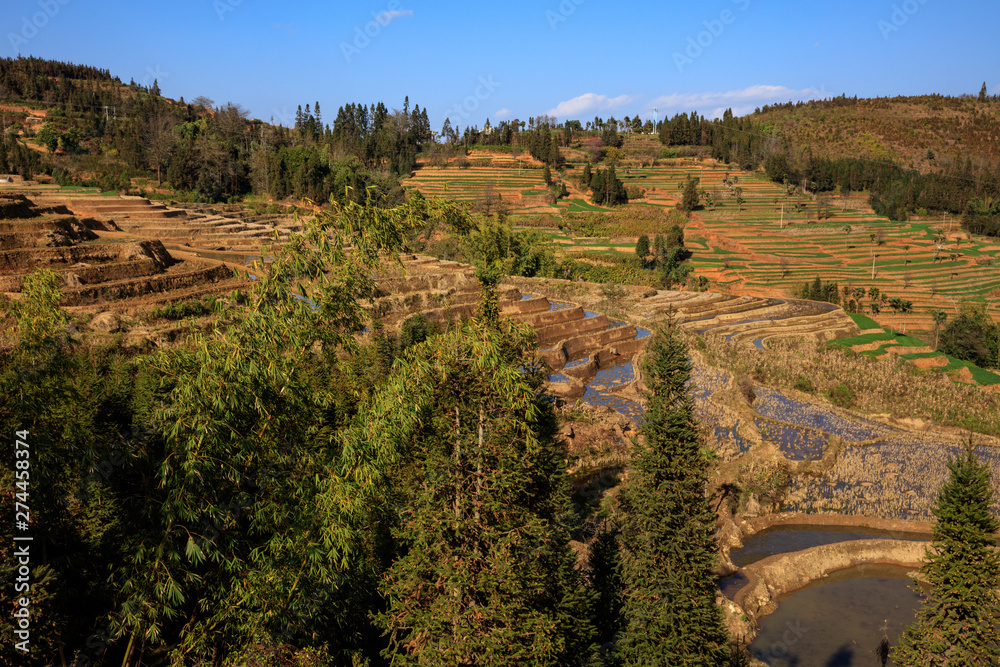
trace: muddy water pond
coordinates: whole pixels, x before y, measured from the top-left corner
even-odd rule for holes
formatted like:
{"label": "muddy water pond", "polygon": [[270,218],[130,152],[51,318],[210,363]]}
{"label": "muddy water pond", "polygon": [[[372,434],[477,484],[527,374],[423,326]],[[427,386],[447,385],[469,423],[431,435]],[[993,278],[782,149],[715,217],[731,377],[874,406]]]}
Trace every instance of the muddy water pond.
{"label": "muddy water pond", "polygon": [[[883,626],[892,648],[897,645],[904,626],[912,623],[921,598],[912,588],[906,568],[881,565],[867,565],[840,571],[778,600],[777,610],[761,620],[757,636],[750,649],[754,657],[774,667],[847,667],[879,665],[874,653],[883,635]],[[890,654],[889,665],[894,665]]]}
{"label": "muddy water pond", "polygon": [[932,537],[926,534],[874,529],[858,527],[802,525],[788,524],[769,528],[745,538],[743,548],[731,550],[730,556],[736,567],[743,567],[773,555],[794,552],[817,546],[862,539],[883,539],[925,541]]}

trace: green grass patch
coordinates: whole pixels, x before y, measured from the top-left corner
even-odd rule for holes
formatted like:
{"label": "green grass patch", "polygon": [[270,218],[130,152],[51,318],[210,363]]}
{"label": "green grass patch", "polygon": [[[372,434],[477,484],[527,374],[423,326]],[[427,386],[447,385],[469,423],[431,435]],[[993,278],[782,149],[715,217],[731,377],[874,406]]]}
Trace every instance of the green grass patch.
{"label": "green grass patch", "polygon": [[847,313],[850,318],[855,322],[862,331],[873,329],[881,329],[881,326],[871,318],[861,313]]}
{"label": "green grass patch", "polygon": [[899,335],[890,331],[882,331],[884,332],[863,334],[853,337],[834,340],[827,344],[848,347],[882,341],[893,342],[897,345],[906,347],[925,346],[925,342],[919,339],[909,336]]}

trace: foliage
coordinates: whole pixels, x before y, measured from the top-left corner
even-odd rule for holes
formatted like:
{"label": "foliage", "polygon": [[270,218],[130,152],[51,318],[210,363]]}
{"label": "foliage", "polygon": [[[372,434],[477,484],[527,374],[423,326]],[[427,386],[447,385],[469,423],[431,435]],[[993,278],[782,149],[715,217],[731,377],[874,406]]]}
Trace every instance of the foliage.
{"label": "foliage", "polygon": [[[354,450],[341,446],[338,434],[347,404],[340,383],[320,380],[337,376],[337,351],[354,349],[353,336],[368,316],[361,303],[375,294],[372,278],[384,251],[400,248],[408,211],[347,204],[306,223],[306,231],[277,252],[274,262],[255,269],[259,277],[245,298],[230,300],[232,325],[224,335],[197,335],[190,348],[160,353],[146,363],[161,379],[157,395],[163,406],[150,414],[148,438],[137,456],[148,477],[143,494],[129,499],[129,530],[122,546],[124,559],[115,572],[120,605],[115,631],[144,638],[144,644],[168,646],[173,654],[223,664],[253,642],[269,645],[286,640],[301,646],[326,645],[340,655],[355,649],[369,626],[364,613],[371,605],[372,552],[379,546],[361,526],[370,524],[379,506],[371,500],[379,481],[378,462],[357,462]],[[315,510],[302,513],[287,501],[291,498]],[[346,240],[351,239],[352,253],[345,252]]]}
{"label": "foliage", "polygon": [[563,456],[553,438],[556,426],[549,406],[539,400],[530,377],[521,373],[525,330],[493,330],[487,318],[411,348],[382,392],[376,395],[360,427],[376,439],[369,446],[403,454],[399,461],[400,553],[382,585],[390,606],[377,620],[390,636],[391,646],[384,654],[398,664],[572,664],[591,650],[586,600],[572,566],[563,465]]}
{"label": "foliage", "polygon": [[160,319],[175,320],[204,315],[211,313],[216,309],[217,297],[209,295],[200,299],[192,299],[165,304],[149,311],[148,315],[149,319]]}
{"label": "foliage", "polygon": [[650,244],[648,235],[643,234],[637,240],[635,248],[635,254],[640,260],[644,260],[650,254]]}
{"label": "foliage", "polygon": [[896,664],[910,666],[979,665],[996,664],[1000,657],[1000,635],[996,622],[1000,614],[1000,598],[996,590],[1000,582],[1000,556],[995,552],[997,531],[1000,524],[991,511],[994,493],[989,468],[977,459],[971,440],[964,453],[949,462],[949,478],[942,487],[933,511],[936,518],[933,541],[920,571],[932,588],[920,607],[916,623],[906,628],[901,644],[892,654]]}
{"label": "foliage", "polygon": [[13,309],[17,320],[21,347],[27,350],[38,350],[51,347],[61,333],[62,329],[68,318],[58,306],[62,296],[59,288],[60,276],[50,269],[40,269],[25,278],[20,298]]}
{"label": "foliage", "polygon": [[803,284],[798,291],[798,295],[800,298],[831,303],[834,304],[840,304],[840,293],[837,283],[833,282],[828,282],[824,283],[818,275],[812,282]]}
{"label": "foliage", "polygon": [[613,165],[604,170],[598,170],[593,173],[590,183],[590,187],[593,192],[593,200],[595,204],[600,205],[604,204],[611,205],[624,204],[628,202],[628,195],[622,182],[617,176]]}
{"label": "foliage", "polygon": [[480,218],[477,226],[470,231],[461,244],[465,258],[478,267],[494,266],[498,261],[506,275],[530,277],[541,276],[555,276],[557,264],[553,251],[542,234],[531,231],[514,231],[506,217],[502,213],[495,216]]}
{"label": "foliage", "polygon": [[811,379],[805,375],[799,375],[796,379],[793,385],[794,388],[800,391],[808,393],[812,393],[815,391],[815,387]]}
{"label": "foliage", "polygon": [[698,187],[700,179],[689,176],[686,180],[682,197],[682,200],[679,205],[680,210],[686,213],[690,213],[698,209],[701,205]]}
{"label": "foliage", "polygon": [[685,346],[674,326],[658,331],[650,344],[644,376],[650,389],[643,428],[645,442],[636,442],[631,472],[621,492],[622,531],[620,536],[625,626],[618,648],[624,664],[719,665],[727,654],[727,638],[715,597],[715,561],[714,516],[706,496],[708,462],[697,434],[697,423],[687,385],[692,367]]}
{"label": "foliage", "polygon": [[938,348],[941,352],[985,368],[995,367],[1000,368],[1000,325],[991,323],[984,308],[966,304],[960,311],[959,315],[948,323],[940,333]]}
{"label": "foliage", "polygon": [[855,406],[855,392],[846,384],[842,383],[828,389],[827,395],[831,402],[838,406],[845,409],[849,409]]}

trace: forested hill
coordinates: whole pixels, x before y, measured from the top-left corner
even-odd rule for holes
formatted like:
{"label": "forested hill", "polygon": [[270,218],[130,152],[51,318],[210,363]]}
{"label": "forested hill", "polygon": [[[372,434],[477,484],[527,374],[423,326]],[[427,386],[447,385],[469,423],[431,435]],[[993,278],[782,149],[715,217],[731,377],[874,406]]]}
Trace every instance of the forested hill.
{"label": "forested hill", "polygon": [[981,96],[949,97],[939,95],[865,99],[838,97],[826,100],[765,106],[752,115],[752,119],[784,137],[801,150],[811,150],[816,157],[886,160],[923,172],[934,171],[957,159],[971,159],[975,165],[996,165],[1000,160],[1000,98],[986,95],[984,89]]}
{"label": "forested hill", "polygon": [[188,101],[163,98],[156,80],[125,84],[103,69],[35,58],[0,59],[0,173],[17,173],[28,179],[39,174],[52,175],[59,184],[93,185],[106,190],[128,191],[143,182],[183,199],[212,202],[236,200],[250,194],[279,199],[291,198],[328,202],[331,195],[361,201],[371,196],[390,205],[403,198],[397,175],[410,173],[421,146],[432,138],[426,110],[404,98],[401,109],[390,109],[383,103],[349,104],[338,109],[332,123],[324,123],[319,103],[300,106],[290,129],[250,118],[248,111],[238,103],[217,104],[205,96]]}

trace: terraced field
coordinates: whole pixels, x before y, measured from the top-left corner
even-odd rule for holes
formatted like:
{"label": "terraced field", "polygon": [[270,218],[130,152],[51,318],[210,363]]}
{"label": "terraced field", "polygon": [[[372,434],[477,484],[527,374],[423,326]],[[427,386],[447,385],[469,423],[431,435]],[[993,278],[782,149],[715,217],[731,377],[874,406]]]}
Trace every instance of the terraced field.
{"label": "terraced field", "polygon": [[220,215],[167,206],[139,197],[122,197],[84,188],[62,188],[52,185],[18,181],[0,185],[0,291],[16,299],[26,276],[44,266],[61,276],[62,305],[85,320],[105,311],[113,311],[109,329],[117,330],[124,316],[152,340],[163,340],[154,329],[178,329],[174,322],[157,322],[157,313],[167,304],[208,299],[243,285],[244,281],[233,276],[233,269],[260,255],[261,242],[286,240],[298,227],[286,217]]}
{"label": "terraced field", "polygon": [[429,161],[421,159],[412,177],[403,181],[404,186],[419,189],[423,194],[472,203],[481,198],[488,186],[501,196],[504,206],[527,214],[552,213],[559,214],[560,208],[548,204],[547,187],[544,181],[542,164],[525,154],[516,158],[505,152],[474,151],[462,162],[453,160],[442,166],[433,166]]}
{"label": "terraced field", "polygon": [[[653,325],[671,316],[686,329],[762,348],[771,340],[786,337],[808,337],[820,341],[859,334],[859,329],[841,309],[811,301],[768,299],[718,294],[632,289],[626,309],[628,316],[618,319],[599,313],[593,297],[601,293],[600,285],[548,279],[510,279],[500,292],[503,316],[528,324],[536,331],[542,358],[550,370],[549,392],[559,397],[601,406],[635,420],[641,419],[640,397],[635,386],[637,378],[632,359],[641,352]],[[379,282],[382,294],[375,307],[380,320],[386,327],[395,327],[416,314],[441,322],[472,316],[478,299],[478,281],[471,266],[413,255],[403,257],[403,271],[396,270]],[[574,300],[559,295],[569,288],[578,296]]]}
{"label": "terraced field", "polygon": [[[619,210],[635,211],[637,206],[675,207],[688,176],[700,178],[699,188],[712,194],[713,204],[693,215],[686,229],[686,241],[697,276],[705,276],[717,290],[756,296],[786,296],[816,276],[844,287],[878,288],[881,292],[913,301],[913,312],[898,323],[907,329],[925,334],[933,330],[932,314],[939,309],[954,317],[963,299],[984,299],[993,314],[1000,313],[1000,242],[987,238],[968,238],[954,221],[918,219],[906,222],[891,221],[875,215],[862,195],[845,198],[789,194],[783,186],[768,181],[762,173],[749,173],[706,159],[674,159],[655,166],[620,166],[617,172],[625,183],[645,189],[645,197]],[[591,211],[599,214],[611,210],[593,205],[582,194],[574,193],[554,206],[534,205],[527,193],[543,186],[539,174],[518,184],[506,176],[508,170],[482,167],[475,170],[443,169],[421,170],[412,182],[423,191],[473,202],[488,182],[502,192],[508,184],[505,200],[515,209],[517,222],[527,225],[532,215]],[[548,235],[563,254],[586,252],[632,253],[637,236],[581,238],[559,229],[534,229]],[[737,203],[736,188],[742,189],[743,204]],[[570,165],[570,174],[578,171],[583,165]],[[820,221],[818,207],[821,202],[825,217]],[[434,190],[425,187],[433,174]]]}

